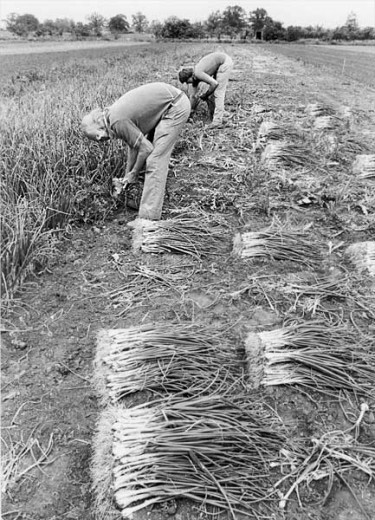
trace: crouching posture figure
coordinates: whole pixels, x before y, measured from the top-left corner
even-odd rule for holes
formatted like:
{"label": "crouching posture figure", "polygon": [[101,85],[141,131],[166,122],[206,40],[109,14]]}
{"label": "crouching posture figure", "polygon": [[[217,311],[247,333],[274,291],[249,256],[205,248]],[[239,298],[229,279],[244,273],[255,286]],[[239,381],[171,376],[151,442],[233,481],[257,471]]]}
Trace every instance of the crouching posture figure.
{"label": "crouching posture figure", "polygon": [[128,146],[128,152],[126,174],[121,180],[124,187],[128,184],[137,182],[140,171],[146,164],[145,179],[138,215],[141,219],[159,220],[161,216],[168,173],[168,169],[171,153],[180,133],[190,114],[191,106],[188,98],[182,91],[169,84],[159,82],[146,84],[127,92],[109,107],[104,109],[95,109],[83,118],[81,126],[83,133],[90,139],[97,141],[105,141],[112,138],[122,139]]}
{"label": "crouching posture figure", "polygon": [[[207,102],[211,117],[213,117],[211,127],[220,126],[223,120],[225,95],[227,86],[231,72],[233,68],[233,62],[231,58],[223,52],[214,52],[205,56],[194,66],[185,66],[180,69],[179,74],[179,79],[181,83],[192,84],[193,91],[190,97],[192,110],[195,110],[200,99]],[[199,97],[198,92],[199,82],[203,82],[209,85],[208,90]]]}

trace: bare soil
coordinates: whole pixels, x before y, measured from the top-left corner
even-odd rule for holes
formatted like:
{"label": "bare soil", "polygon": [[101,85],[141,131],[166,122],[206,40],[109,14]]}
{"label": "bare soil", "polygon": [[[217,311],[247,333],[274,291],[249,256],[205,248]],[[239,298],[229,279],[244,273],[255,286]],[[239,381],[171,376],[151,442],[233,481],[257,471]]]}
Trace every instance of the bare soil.
{"label": "bare soil", "polygon": [[[291,218],[297,224],[313,222],[321,237],[334,241],[338,235],[345,243],[374,238],[374,206],[362,211],[349,202],[337,206],[335,211],[327,204],[299,207],[297,201],[303,191],[288,191],[287,181],[270,193],[263,177],[252,175],[258,160],[252,148],[260,122],[273,116],[280,120],[303,119],[307,103],[322,102],[350,106],[355,116],[351,130],[367,139],[375,134],[375,91],[353,80],[338,81],[335,77],[254,46],[233,46],[226,49],[234,58],[236,67],[227,98],[228,121],[225,129],[204,133],[201,120],[208,117],[203,109],[192,124],[196,126],[196,139],[190,140],[191,129],[183,135],[174,153],[167,193],[164,218],[174,209],[195,203],[207,211],[223,216],[231,228],[226,240],[227,255],[211,256],[199,262],[188,257],[180,261],[195,273],[188,278],[183,298],[173,292],[135,301],[127,308],[111,299],[111,292],[123,286],[136,266],[147,265],[156,269],[168,265],[168,257],[132,253],[131,230],[125,225],[137,215],[135,211],[122,207],[105,222],[72,230],[70,235],[62,237],[59,255],[48,267],[26,283],[2,325],[2,423],[3,454],[14,461],[13,480],[3,498],[3,518],[9,520],[87,520],[95,518],[91,488],[90,463],[99,405],[92,384],[92,363],[95,353],[97,332],[103,328],[121,328],[147,321],[172,322],[177,320],[199,323],[227,333],[232,341],[241,342],[247,329],[261,330],[279,325],[290,310],[281,303],[270,306],[262,294],[247,294],[229,299],[228,294],[238,291],[254,273],[278,274],[282,276],[302,269],[291,262],[248,262],[231,257],[231,236],[246,223],[253,230],[268,225],[274,216]],[[275,511],[274,520],[375,520],[375,486],[354,471],[348,478],[350,488],[337,478],[328,499],[322,502],[328,483],[319,481],[304,489],[301,497],[303,508],[294,494],[285,510]],[[308,440],[326,431],[347,428],[350,424],[338,403],[339,399],[307,393],[296,387],[277,387],[267,394],[293,436]],[[178,503],[176,509],[155,508],[148,517],[163,520],[170,517],[180,520],[203,517],[199,510]],[[362,425],[361,438],[365,443],[375,443],[374,402]],[[374,325],[366,311],[355,315],[356,324],[367,334]],[[341,170],[347,174],[351,165],[341,164],[325,174],[330,181]],[[344,409],[357,417],[359,407],[353,395],[352,402],[344,402]],[[368,293],[375,290],[373,281],[364,275]],[[36,440],[33,450],[22,456],[21,449]],[[250,175],[252,186],[243,181],[246,175]],[[213,161],[222,168],[212,166]]]}

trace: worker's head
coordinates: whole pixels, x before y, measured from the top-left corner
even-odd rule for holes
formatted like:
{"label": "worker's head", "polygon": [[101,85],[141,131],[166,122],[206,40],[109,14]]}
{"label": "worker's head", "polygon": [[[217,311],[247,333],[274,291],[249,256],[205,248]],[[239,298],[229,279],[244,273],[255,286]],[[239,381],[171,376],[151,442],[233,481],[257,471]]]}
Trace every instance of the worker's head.
{"label": "worker's head", "polygon": [[184,66],[179,70],[178,75],[179,81],[182,83],[186,83],[193,75],[194,71],[194,67],[192,66]]}
{"label": "worker's head", "polygon": [[105,121],[105,118],[102,110],[98,108],[90,112],[90,113],[83,117],[81,124],[81,129],[85,136],[92,140],[99,141],[105,141],[110,138]]}

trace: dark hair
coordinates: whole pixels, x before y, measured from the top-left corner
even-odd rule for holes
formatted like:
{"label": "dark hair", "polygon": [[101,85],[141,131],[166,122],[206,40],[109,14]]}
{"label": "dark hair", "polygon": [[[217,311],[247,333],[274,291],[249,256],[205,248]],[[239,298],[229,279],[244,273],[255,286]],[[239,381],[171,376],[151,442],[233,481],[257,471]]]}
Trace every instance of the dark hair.
{"label": "dark hair", "polygon": [[181,83],[185,83],[191,77],[193,73],[193,68],[191,67],[187,67],[181,69],[178,74],[179,80]]}

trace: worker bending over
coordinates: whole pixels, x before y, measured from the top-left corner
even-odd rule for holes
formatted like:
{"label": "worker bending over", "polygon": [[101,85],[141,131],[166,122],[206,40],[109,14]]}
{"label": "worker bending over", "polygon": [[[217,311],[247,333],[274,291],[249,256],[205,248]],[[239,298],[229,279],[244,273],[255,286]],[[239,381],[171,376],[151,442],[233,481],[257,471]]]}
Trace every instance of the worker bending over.
{"label": "worker bending over", "polygon": [[[193,112],[198,105],[199,99],[206,101],[212,118],[211,128],[217,127],[221,125],[223,121],[225,94],[230,75],[233,68],[233,61],[225,52],[214,52],[205,56],[194,66],[185,66],[181,68],[178,75],[181,83],[192,84],[193,90],[190,100]],[[199,96],[198,89],[200,81],[209,85],[208,90]]]}
{"label": "worker bending over", "polygon": [[138,214],[139,218],[154,220],[159,220],[161,216],[170,159],[173,148],[179,136],[183,126],[189,118],[191,107],[189,100],[185,93],[173,86],[162,82],[146,84],[127,92],[110,106],[104,109],[96,108],[83,118],[81,126],[83,132],[89,139],[97,141],[105,141],[112,138],[122,139],[128,146],[128,155],[125,176],[120,179],[124,188],[128,185],[138,181],[138,176],[144,165],[146,165],[145,180]]}

